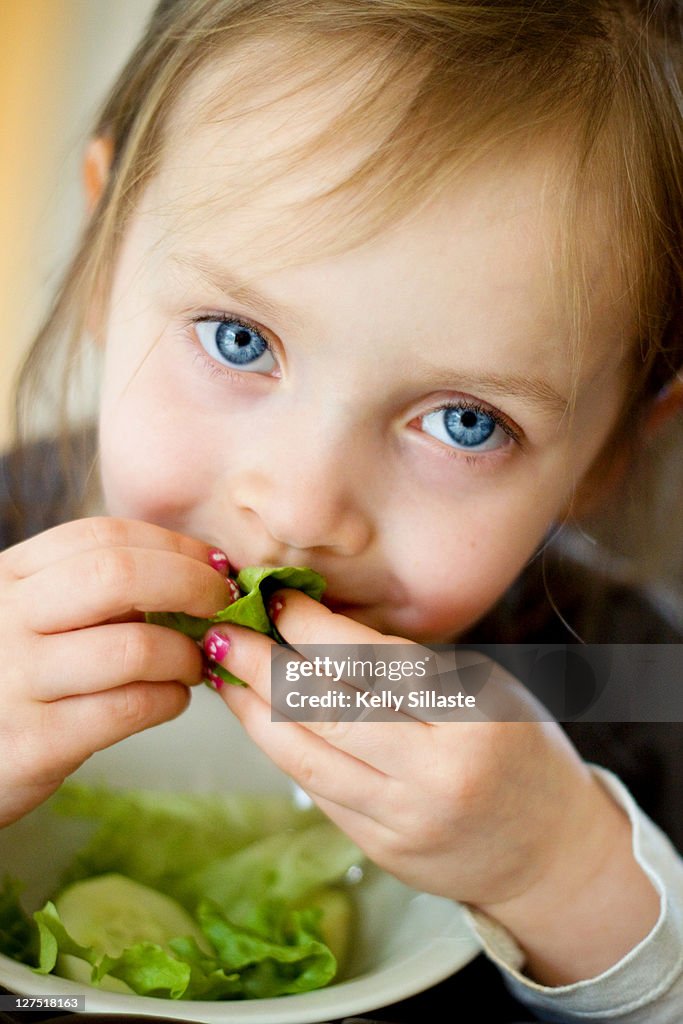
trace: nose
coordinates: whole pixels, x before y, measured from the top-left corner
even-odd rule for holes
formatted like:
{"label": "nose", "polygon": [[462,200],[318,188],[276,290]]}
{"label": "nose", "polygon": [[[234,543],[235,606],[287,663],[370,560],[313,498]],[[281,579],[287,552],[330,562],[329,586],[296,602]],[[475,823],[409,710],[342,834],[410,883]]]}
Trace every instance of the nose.
{"label": "nose", "polygon": [[256,452],[253,448],[232,482],[231,498],[251,535],[258,533],[266,561],[285,558],[285,552],[311,552],[353,556],[361,554],[372,541],[373,529],[366,472],[361,464],[362,454],[357,447],[340,438],[321,441],[325,431],[312,431],[309,417],[304,417],[303,430],[297,430],[291,419],[284,430],[274,431],[265,445],[263,436]]}

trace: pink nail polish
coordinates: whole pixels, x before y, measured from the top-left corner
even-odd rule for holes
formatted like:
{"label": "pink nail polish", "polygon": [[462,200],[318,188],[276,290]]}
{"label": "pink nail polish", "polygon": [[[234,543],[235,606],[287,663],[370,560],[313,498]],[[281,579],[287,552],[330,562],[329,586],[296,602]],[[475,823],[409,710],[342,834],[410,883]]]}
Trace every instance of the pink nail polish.
{"label": "pink nail polish", "polygon": [[216,673],[209,669],[206,672],[206,677],[207,679],[217,691],[220,691],[224,684],[224,680]]}
{"label": "pink nail polish", "polygon": [[270,600],[268,607],[269,615],[272,622],[276,622],[284,607],[284,602],[279,598],[274,598]]}
{"label": "pink nail polish", "polygon": [[208,560],[209,564],[217,571],[226,576],[228,575],[230,568],[229,561],[226,554],[218,548],[212,548],[209,553]]}
{"label": "pink nail polish", "polygon": [[230,592],[233,604],[237,600],[243,596],[236,582],[229,577],[227,581]]}
{"label": "pink nail polish", "polygon": [[231,643],[230,639],[216,630],[212,630],[204,637],[203,644],[204,650],[209,657],[215,661],[220,662],[224,659],[230,649]]}

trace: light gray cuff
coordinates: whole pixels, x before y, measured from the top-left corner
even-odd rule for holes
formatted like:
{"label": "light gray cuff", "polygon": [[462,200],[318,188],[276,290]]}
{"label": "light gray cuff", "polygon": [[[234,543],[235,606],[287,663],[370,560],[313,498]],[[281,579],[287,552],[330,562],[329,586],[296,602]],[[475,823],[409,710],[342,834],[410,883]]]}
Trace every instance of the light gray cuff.
{"label": "light gray cuff", "polygon": [[508,931],[495,921],[473,908],[465,908],[467,919],[483,945],[484,951],[502,970],[508,987],[515,997],[533,1010],[543,1011],[545,1020],[563,1022],[594,1020],[620,1021],[624,1024],[678,1024],[683,1018],[683,862],[663,832],[640,810],[627,790],[613,774],[598,766],[590,765],[593,773],[628,815],[633,829],[633,850],[635,858],[651,880],[660,896],[660,915],[651,932],[622,959],[597,977],[558,987],[543,986],[522,975],[525,955]]}

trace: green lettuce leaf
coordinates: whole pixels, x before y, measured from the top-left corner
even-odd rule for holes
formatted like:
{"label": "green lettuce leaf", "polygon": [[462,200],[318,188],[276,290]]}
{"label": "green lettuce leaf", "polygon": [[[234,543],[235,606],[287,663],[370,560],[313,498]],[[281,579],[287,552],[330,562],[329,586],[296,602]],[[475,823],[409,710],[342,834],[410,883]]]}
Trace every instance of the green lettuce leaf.
{"label": "green lettuce leaf", "polygon": [[127,948],[117,957],[103,956],[93,973],[93,982],[97,983],[105,976],[115,977],[124,982],[137,994],[178,999],[186,996],[192,975],[191,966],[165,951],[161,946],[144,941]]}
{"label": "green lettuce leaf", "polygon": [[363,852],[332,823],[325,821],[294,833],[279,832],[264,838],[225,858],[217,858],[202,868],[187,874],[178,887],[177,896],[188,907],[195,905],[199,898],[207,898],[230,915],[231,920],[258,927],[254,914],[260,912],[261,901],[297,903],[311,893],[342,877],[350,867],[362,860]]}
{"label": "green lettuce leaf", "polygon": [[[313,570],[303,567],[267,567],[255,566],[242,569],[235,580],[243,596],[211,618],[205,619],[195,617],[179,612],[147,613],[145,621],[177,630],[197,641],[201,640],[211,625],[227,622],[247,627],[270,636],[279,643],[285,642],[269,618],[267,611],[267,601],[274,591],[281,588],[298,589],[316,600],[320,601],[326,585],[325,579]],[[241,685],[245,683],[219,665],[212,669],[226,682]]]}
{"label": "green lettuce leaf", "polygon": [[72,781],[64,784],[53,798],[53,809],[62,815],[98,821],[98,828],[73,860],[62,880],[62,885],[95,875],[116,872],[174,896],[189,870],[198,870],[216,859],[228,856],[271,833],[287,834],[321,820],[323,814],[316,808],[298,809],[287,795],[199,794],[136,790],[118,791],[103,787],[94,787]]}
{"label": "green lettuce leaf", "polygon": [[268,939],[258,932],[237,924],[207,899],[199,904],[198,919],[203,931],[216,950],[221,964],[241,973],[244,998],[263,998],[305,991],[328,984],[336,972],[336,961],[328,947],[321,942],[315,925],[318,916],[313,912],[292,910],[283,903],[264,901],[261,905],[262,920],[267,919],[267,932],[275,938]]}

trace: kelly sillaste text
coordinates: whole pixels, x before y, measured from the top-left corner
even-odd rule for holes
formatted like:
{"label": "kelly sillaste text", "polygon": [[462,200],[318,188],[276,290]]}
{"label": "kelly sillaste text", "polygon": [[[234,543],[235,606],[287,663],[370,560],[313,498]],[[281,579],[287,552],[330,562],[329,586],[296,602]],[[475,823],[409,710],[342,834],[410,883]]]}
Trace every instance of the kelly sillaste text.
{"label": "kelly sillaste text", "polygon": [[286,694],[285,702],[289,708],[318,708],[363,709],[379,708],[399,711],[403,709],[429,709],[476,708],[476,697],[461,693],[441,694],[434,690],[419,690],[398,694],[390,690],[384,690],[377,692],[357,691],[353,693],[330,690],[313,694],[292,690]]}

